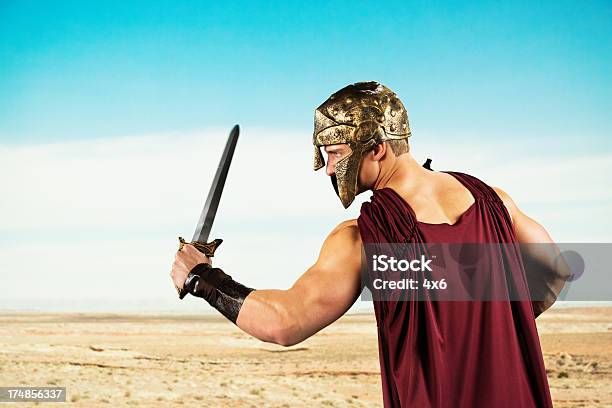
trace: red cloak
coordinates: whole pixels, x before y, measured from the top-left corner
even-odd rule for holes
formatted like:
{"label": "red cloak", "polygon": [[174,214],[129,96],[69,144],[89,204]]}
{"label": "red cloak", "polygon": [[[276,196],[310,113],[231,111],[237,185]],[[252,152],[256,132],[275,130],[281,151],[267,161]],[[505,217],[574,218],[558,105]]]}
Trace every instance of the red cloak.
{"label": "red cloak", "polygon": [[[377,322],[384,407],[510,407],[552,407],[550,393],[532,306],[530,300],[510,301],[433,301],[429,300],[375,301],[374,306]],[[492,188],[473,176],[457,172],[448,172],[460,181],[474,196],[475,202],[455,224],[430,224],[417,221],[413,210],[394,190],[387,188],[376,190],[370,201],[363,204],[358,222],[361,237],[364,244],[381,243],[511,243],[516,241],[510,217],[502,201]],[[509,277],[517,287],[526,288],[525,272],[521,266],[519,275]]]}

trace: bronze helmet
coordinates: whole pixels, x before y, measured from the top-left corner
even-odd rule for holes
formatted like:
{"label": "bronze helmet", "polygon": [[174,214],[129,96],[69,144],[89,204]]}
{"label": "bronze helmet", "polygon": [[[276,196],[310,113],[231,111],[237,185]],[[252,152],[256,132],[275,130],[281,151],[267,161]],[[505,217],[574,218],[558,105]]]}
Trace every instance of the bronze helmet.
{"label": "bronze helmet", "polygon": [[408,138],[411,134],[408,122],[407,112],[402,103],[393,91],[378,82],[360,82],[345,87],[331,95],[328,99],[315,110],[315,117],[313,143],[315,147],[314,170],[318,170],[325,165],[324,159],[320,147],[328,145],[348,143],[352,151],[349,155],[338,162],[335,167],[335,180],[332,176],[332,182],[344,207],[348,208],[355,198],[359,171],[362,157],[368,151],[381,142],[388,140],[398,140]]}

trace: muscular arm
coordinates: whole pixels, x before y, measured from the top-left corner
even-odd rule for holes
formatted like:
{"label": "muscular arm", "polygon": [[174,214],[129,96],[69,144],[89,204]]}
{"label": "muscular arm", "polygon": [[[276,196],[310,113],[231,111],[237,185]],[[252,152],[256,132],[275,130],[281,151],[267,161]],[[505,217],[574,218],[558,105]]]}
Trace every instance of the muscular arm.
{"label": "muscular arm", "polygon": [[497,187],[493,188],[504,203],[510,215],[516,237],[520,245],[522,257],[532,301],[532,306],[536,317],[545,311],[555,302],[565,283],[569,278],[571,273],[568,266],[559,255],[560,251],[544,227],[521,211],[507,193]]}
{"label": "muscular arm", "polygon": [[332,231],[323,244],[318,260],[288,290],[256,290],[247,296],[240,310],[236,323],[244,331],[263,341],[276,343],[287,346],[301,342],[336,320],[345,313],[356,300],[361,290],[360,276],[361,260],[361,241],[355,219],[341,224]]}

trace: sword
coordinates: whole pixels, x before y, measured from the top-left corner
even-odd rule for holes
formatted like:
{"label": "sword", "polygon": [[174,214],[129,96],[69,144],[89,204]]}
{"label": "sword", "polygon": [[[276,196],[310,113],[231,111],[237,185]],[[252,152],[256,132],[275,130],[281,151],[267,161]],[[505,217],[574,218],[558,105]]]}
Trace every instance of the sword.
{"label": "sword", "polygon": [[[194,233],[191,244],[197,249],[208,257],[213,257],[216,249],[222,243],[223,239],[218,239],[208,242],[209,235],[213,224],[229,169],[239,135],[239,126],[235,125],[231,131],[228,138],[205,203]],[[186,296],[187,292],[177,286],[175,286],[181,300]],[[181,237],[179,237],[179,252],[187,242]]]}

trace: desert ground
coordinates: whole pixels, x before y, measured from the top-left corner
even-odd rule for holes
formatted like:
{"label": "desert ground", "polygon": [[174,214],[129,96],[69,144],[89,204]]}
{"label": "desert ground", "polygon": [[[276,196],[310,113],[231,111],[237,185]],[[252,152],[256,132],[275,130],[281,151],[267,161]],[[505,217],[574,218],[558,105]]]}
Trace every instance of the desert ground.
{"label": "desert ground", "polygon": [[[147,407],[177,407],[186,406],[219,407],[378,407],[382,405],[374,315],[368,314],[348,315],[301,344],[288,348],[263,343],[244,334],[230,323],[217,316],[173,315],[42,313],[6,313],[0,313],[0,386],[67,386],[67,404],[76,407],[142,406]],[[550,310],[537,319],[552,395],[556,407],[612,407],[612,308],[567,308]],[[39,405],[35,403],[21,403],[20,407]]]}

